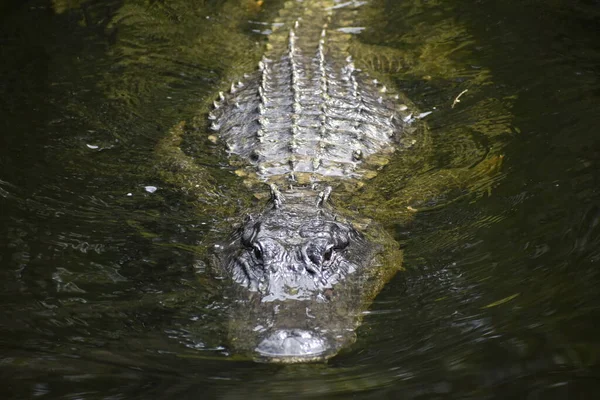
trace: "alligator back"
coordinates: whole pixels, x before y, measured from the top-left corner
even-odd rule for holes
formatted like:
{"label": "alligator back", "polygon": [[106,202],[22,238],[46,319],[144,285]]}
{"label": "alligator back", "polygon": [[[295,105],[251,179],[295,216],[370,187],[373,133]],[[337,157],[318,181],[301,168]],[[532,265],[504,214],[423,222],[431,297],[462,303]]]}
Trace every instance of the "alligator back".
{"label": "alligator back", "polygon": [[[359,179],[365,175],[370,176],[381,164],[381,158],[389,156],[398,146],[398,139],[406,129],[407,112],[385,94],[386,89],[357,69],[347,50],[353,29],[348,21],[360,2],[346,2],[305,0],[288,2],[273,25],[265,55],[254,73],[245,76],[244,82],[233,83],[229,93],[221,94],[208,118],[212,120],[211,128],[219,133],[220,139],[225,142],[230,153],[242,159],[252,174],[260,180],[275,183],[286,181],[299,184],[316,183],[333,179]],[[368,162],[376,157],[380,162]]]}

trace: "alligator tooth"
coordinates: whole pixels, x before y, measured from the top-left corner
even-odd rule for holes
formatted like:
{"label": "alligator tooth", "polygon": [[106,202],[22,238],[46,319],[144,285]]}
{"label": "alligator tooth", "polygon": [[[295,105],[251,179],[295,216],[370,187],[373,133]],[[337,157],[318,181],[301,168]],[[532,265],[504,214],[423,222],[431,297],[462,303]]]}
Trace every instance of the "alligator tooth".
{"label": "alligator tooth", "polygon": [[236,93],[237,90],[233,82],[232,81],[230,89],[230,93],[232,94]]}
{"label": "alligator tooth", "polygon": [[404,105],[406,104],[402,104],[398,106],[398,108],[400,111],[404,111],[408,109],[408,106]]}
{"label": "alligator tooth", "polygon": [[214,100],[213,105],[215,109],[219,109],[220,108],[220,104],[216,101],[215,102]]}
{"label": "alligator tooth", "polygon": [[209,112],[208,117],[209,120],[215,120],[218,118],[211,112]]}
{"label": "alligator tooth", "polygon": [[239,80],[237,84],[238,88],[240,88],[244,87],[244,84],[240,81]]}
{"label": "alligator tooth", "polygon": [[214,131],[218,131],[221,127],[220,125],[214,122],[213,122],[210,127],[210,129]]}
{"label": "alligator tooth", "polygon": [[377,100],[379,104],[382,104],[383,102],[383,98],[380,96]]}
{"label": "alligator tooth", "polygon": [[225,100],[225,99],[224,95],[222,91],[220,91],[219,94],[219,99],[221,102]]}
{"label": "alligator tooth", "polygon": [[376,85],[380,82],[376,79],[373,79],[372,82],[372,83]]}
{"label": "alligator tooth", "polygon": [[403,121],[406,122],[410,122],[412,119],[412,113],[407,116],[403,118]]}
{"label": "alligator tooth", "polygon": [[381,94],[382,93],[386,93],[387,91],[387,89],[385,85],[380,89]]}

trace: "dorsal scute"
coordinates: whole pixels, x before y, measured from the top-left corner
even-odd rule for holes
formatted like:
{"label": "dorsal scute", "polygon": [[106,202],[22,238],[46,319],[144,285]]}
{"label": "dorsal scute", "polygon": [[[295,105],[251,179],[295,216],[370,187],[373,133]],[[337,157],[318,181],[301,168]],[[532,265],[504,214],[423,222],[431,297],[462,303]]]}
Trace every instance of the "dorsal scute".
{"label": "dorsal scute", "polygon": [[257,70],[249,76],[242,85],[236,85],[215,104],[215,109],[210,113],[211,127],[227,145],[228,151],[244,160],[253,167],[259,180],[276,181],[284,177],[292,183],[301,175],[313,183],[331,179],[359,179],[368,172],[369,164],[363,161],[371,156],[391,153],[394,149],[394,136],[402,133],[404,122],[396,116],[396,108],[373,83],[361,77],[350,56],[339,47],[344,35],[332,28],[331,9],[316,20],[296,19],[292,22],[278,21],[279,28],[269,37],[270,49],[259,63]]}

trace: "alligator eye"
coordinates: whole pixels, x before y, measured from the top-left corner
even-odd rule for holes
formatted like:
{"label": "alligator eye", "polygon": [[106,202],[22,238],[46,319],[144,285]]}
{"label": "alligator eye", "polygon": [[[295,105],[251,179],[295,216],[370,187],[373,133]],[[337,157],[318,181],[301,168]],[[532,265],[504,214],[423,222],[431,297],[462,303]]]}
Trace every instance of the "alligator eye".
{"label": "alligator eye", "polygon": [[258,246],[257,245],[253,247],[253,253],[256,259],[258,260],[262,260],[263,255],[262,253],[262,249]]}
{"label": "alligator eye", "polygon": [[334,248],[333,247],[329,247],[325,252],[323,255],[323,260],[328,262],[329,261],[330,261],[333,255]]}

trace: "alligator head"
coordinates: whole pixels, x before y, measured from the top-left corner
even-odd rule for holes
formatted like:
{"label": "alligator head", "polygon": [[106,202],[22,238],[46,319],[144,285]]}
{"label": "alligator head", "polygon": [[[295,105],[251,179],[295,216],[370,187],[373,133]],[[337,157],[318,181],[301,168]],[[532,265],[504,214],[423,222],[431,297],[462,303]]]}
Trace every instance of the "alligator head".
{"label": "alligator head", "polygon": [[348,218],[343,216],[327,201],[330,188],[316,196],[309,188],[282,194],[272,186],[273,198],[260,215],[249,218],[234,234],[222,253],[221,262],[233,281],[229,326],[230,341],[237,352],[249,353],[260,360],[288,363],[325,360],[356,339],[354,331],[359,324],[363,313],[384,284],[400,266],[400,253],[386,245],[392,243],[383,232],[359,231]]}

